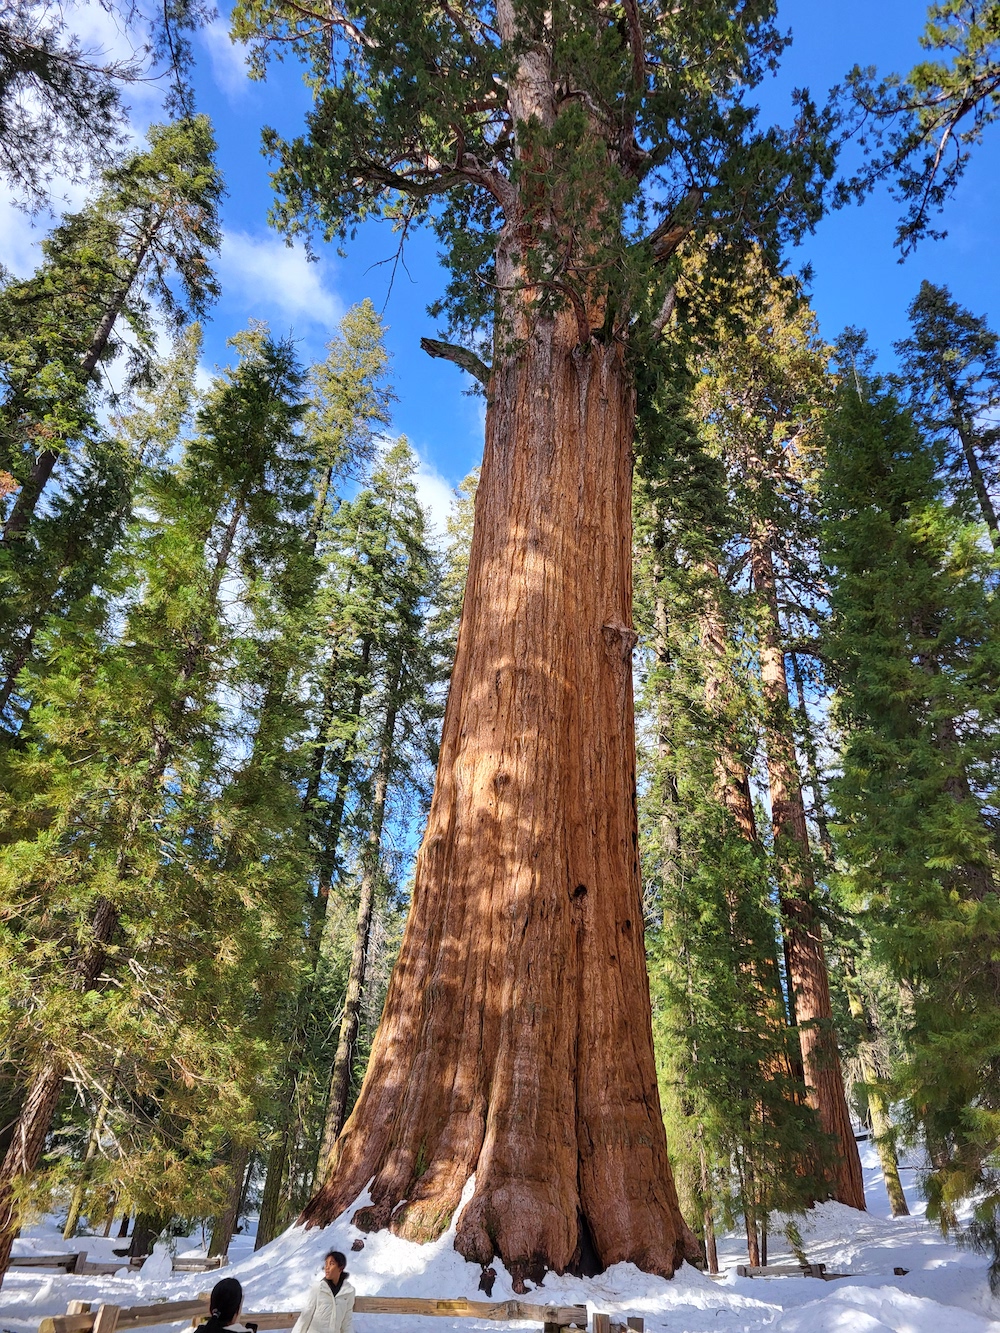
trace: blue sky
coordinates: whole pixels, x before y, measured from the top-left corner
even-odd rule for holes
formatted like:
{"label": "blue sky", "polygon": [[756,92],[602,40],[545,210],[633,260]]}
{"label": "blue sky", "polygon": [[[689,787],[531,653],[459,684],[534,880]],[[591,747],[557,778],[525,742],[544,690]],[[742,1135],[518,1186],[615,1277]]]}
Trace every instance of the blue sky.
{"label": "blue sky", "polygon": [[[273,68],[264,84],[246,79],[240,50],[231,44],[222,18],[198,38],[198,104],[213,117],[229,193],[222,210],[226,238],[219,267],[224,293],[206,328],[205,362],[208,369],[229,359],[224,340],[252,318],[266,319],[277,333],[293,332],[307,361],[319,357],[334,325],[347,306],[368,296],[385,312],[398,396],[394,430],[407,434],[422,460],[421,495],[440,521],[447,507],[449,489],[477,463],[482,449],[483,404],[464,393],[465,378],[454,366],[429,359],[419,348],[419,337],[437,332],[425,308],[440,292],[444,281],[432,236],[416,235],[388,291],[396,237],[386,225],[365,225],[343,259],[332,246],[319,246],[319,262],[308,264],[301,248],[289,249],[265,222],[271,199],[267,165],[260,152],[260,127],[269,123],[290,137],[300,130],[309,101],[295,61]],[[1000,273],[997,220],[1000,215],[1000,134],[987,135],[943,221],[949,233],[944,241],[926,242],[902,265],[892,245],[897,208],[884,189],[861,206],[831,214],[788,259],[793,268],[813,265],[812,294],[824,334],[831,339],[848,323],[868,328],[874,345],[891,360],[891,343],[906,333],[905,309],[924,277],[948,285],[959,300],[1000,325]],[[819,99],[856,63],[905,72],[919,56],[918,37],[925,19],[925,0],[780,0],[779,19],[795,37],[778,76],[763,86],[758,96],[769,117],[788,119],[791,89],[807,85]],[[31,267],[38,231],[0,202],[1,259],[17,272]],[[75,10],[74,24],[110,46],[116,40],[100,7],[93,3]],[[135,126],[143,128],[157,115],[156,92],[144,89],[134,101]]]}

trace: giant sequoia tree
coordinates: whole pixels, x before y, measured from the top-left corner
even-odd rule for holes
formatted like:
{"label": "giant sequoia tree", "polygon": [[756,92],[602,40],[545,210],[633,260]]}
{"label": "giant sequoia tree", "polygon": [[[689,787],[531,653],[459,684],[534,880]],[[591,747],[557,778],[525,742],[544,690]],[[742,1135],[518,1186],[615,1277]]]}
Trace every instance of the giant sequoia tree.
{"label": "giant sequoia tree", "polygon": [[485,449],[463,614],[428,828],[417,862],[410,918],[363,1088],[325,1183],[303,1217],[326,1224],[369,1189],[357,1223],[421,1240],[441,1234],[474,1173],[476,1187],[458,1219],[456,1246],[472,1262],[504,1261],[518,1286],[548,1269],[595,1270],[624,1259],[669,1276],[687,1245],[668,1162],[654,1070],[638,869],[631,669],[632,348],[647,339],[672,285],[671,260],[686,236],[717,237],[712,254],[730,256],[751,239],[775,252],[782,234],[806,225],[818,209],[816,181],[831,165],[807,100],[791,133],[760,129],[744,98],[781,53],[771,0],[696,3],[506,0],[363,0],[333,5],[249,0],[236,8],[236,33],[255,41],[261,68],[270,42],[296,42],[311,65],[315,102],[304,137],[288,144],[271,131],[279,225],[344,236],[366,216],[392,217],[402,230],[429,219],[445,246],[454,280],[442,308],[466,344],[452,358],[468,367],[491,342]]}

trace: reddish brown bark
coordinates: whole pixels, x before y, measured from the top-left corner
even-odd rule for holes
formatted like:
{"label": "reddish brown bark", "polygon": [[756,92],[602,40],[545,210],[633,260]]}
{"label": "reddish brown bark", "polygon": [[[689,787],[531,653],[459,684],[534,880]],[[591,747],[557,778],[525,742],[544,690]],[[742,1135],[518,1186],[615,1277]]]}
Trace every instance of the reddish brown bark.
{"label": "reddish brown bark", "polygon": [[760,595],[760,655],[775,854],[781,876],[780,901],[785,934],[788,979],[800,1041],[809,1104],[817,1111],[821,1126],[834,1143],[834,1161],[828,1182],[834,1199],[864,1211],[865,1205],[863,1178],[845,1095],[831,1004],[827,966],[819,916],[815,908],[815,883],[799,772],[795,752],[783,645],[781,640],[772,546],[767,528],[760,524],[751,538],[751,562],[754,587]]}
{"label": "reddish brown bark", "polygon": [[686,1239],[668,1162],[654,1066],[638,865],[631,671],[631,493],[633,397],[621,345],[579,344],[579,320],[566,310],[536,319],[518,353],[496,358],[467,588],[428,828],[418,857],[410,917],[361,1095],[340,1139],[334,1168],[302,1217],[309,1224],[329,1223],[370,1185],[372,1204],[356,1215],[358,1224],[425,1241],[447,1228],[472,1173],[476,1189],[458,1221],[456,1247],[483,1266],[499,1255],[521,1288],[528,1275],[601,1267],[623,1260],[668,1276],[683,1258]]}

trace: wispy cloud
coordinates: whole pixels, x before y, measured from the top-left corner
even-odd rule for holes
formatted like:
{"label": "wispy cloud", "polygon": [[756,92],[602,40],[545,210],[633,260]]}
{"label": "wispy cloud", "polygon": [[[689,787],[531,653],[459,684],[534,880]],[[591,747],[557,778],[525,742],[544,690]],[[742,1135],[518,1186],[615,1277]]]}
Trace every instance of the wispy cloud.
{"label": "wispy cloud", "polygon": [[343,302],[329,284],[328,265],[322,260],[311,263],[302,247],[289,247],[279,238],[269,235],[254,236],[240,231],[227,231],[224,236],[219,267],[219,273],[225,298],[238,301],[246,313],[273,320],[278,317],[300,327],[322,326],[326,336],[331,336],[335,326],[344,314]]}
{"label": "wispy cloud", "polygon": [[230,38],[228,21],[223,17],[218,16],[201,30],[201,40],[208,52],[214,81],[217,86],[231,102],[243,99],[251,86],[247,72],[245,47],[243,43],[235,42]]}
{"label": "wispy cloud", "polygon": [[421,454],[419,450],[414,449],[418,462],[418,466],[415,481],[418,498],[433,527],[439,535],[444,535],[447,520],[455,503],[454,489],[452,483],[445,479],[429,460]]}

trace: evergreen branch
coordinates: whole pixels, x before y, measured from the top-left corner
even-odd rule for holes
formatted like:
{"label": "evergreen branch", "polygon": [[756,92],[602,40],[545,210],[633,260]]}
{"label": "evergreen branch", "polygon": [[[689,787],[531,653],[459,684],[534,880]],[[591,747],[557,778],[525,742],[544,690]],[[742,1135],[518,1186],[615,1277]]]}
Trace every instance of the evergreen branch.
{"label": "evergreen branch", "polygon": [[812,638],[790,640],[784,648],[788,655],[810,657],[828,666],[829,656],[826,650],[820,647],[819,640]]}
{"label": "evergreen branch", "polygon": [[297,3],[297,0],[283,0],[284,5],[290,10],[304,18],[316,21],[325,29],[338,28],[352,41],[369,49],[374,49],[377,43],[345,15],[331,7],[321,14],[307,6]]}
{"label": "evergreen branch", "polygon": [[423,337],[420,341],[421,348],[430,356],[450,361],[466,371],[481,383],[484,387],[488,387],[492,369],[477,355],[469,349],[442,341]]}

